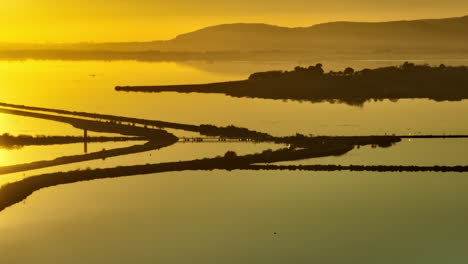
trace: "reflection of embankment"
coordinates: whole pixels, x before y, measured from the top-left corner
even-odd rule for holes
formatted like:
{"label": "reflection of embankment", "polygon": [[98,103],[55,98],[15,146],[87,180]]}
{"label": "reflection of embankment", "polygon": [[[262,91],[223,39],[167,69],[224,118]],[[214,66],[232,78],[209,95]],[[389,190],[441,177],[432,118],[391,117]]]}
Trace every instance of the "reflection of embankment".
{"label": "reflection of embankment", "polygon": [[136,145],[128,147],[114,149],[108,150],[104,150],[97,152],[86,154],[60,157],[56,159],[52,160],[44,161],[38,161],[30,163],[13,165],[9,166],[0,167],[0,175],[33,170],[56,166],[88,161],[101,159],[138,153],[153,150],[158,149],[169,146],[177,142],[177,139],[170,137],[165,137],[158,140],[151,141],[146,143],[142,145]]}
{"label": "reflection of embankment", "polygon": [[[208,136],[216,136],[232,138],[246,138],[264,140],[272,137],[267,134],[233,126],[225,127],[218,127],[211,125],[199,125],[184,124],[171,122],[119,116],[93,113],[71,111],[39,107],[0,103],[0,107],[4,107],[32,111],[47,112],[62,115],[75,116],[95,119],[101,124],[102,122],[122,125],[135,127],[138,125],[145,127],[150,127],[167,128],[199,133]],[[66,120],[65,122],[70,123],[75,119],[71,118]],[[49,119],[50,115],[46,115],[47,119],[52,120],[56,119]],[[8,109],[0,109],[0,111],[4,112]],[[63,119],[60,119],[59,121],[63,122]],[[18,110],[10,110],[14,112]],[[54,115],[53,118],[58,117]],[[42,118],[40,115],[38,118]]]}
{"label": "reflection of embankment", "polygon": [[[99,124],[106,123],[119,124],[121,128],[133,127],[137,129],[138,125],[146,127],[150,127],[167,128],[199,133],[208,136],[217,136],[231,138],[246,138],[262,140],[270,139],[272,137],[267,134],[233,126],[225,127],[218,127],[211,125],[199,125],[201,126],[161,121],[136,118],[111,115],[93,113],[69,111],[65,110],[28,106],[3,103],[0,103],[1,107],[5,107],[33,111],[48,112],[62,115],[75,116],[96,119]],[[2,109],[0,108],[0,112],[23,115],[40,118],[44,118],[44,114],[33,113],[37,115],[33,116],[29,112],[25,112],[16,110]],[[73,123],[76,118],[52,115],[45,115],[45,119],[58,121],[69,123]],[[62,119],[57,120],[57,116]],[[85,121],[82,118],[78,120]],[[65,122],[63,118],[69,118],[65,120]]]}
{"label": "reflection of embankment", "polygon": [[5,107],[33,111],[48,112],[63,115],[76,116],[96,119],[101,120],[116,122],[123,122],[132,125],[136,124],[164,128],[168,128],[185,130],[194,132],[198,132],[198,126],[192,125],[161,121],[136,118],[119,116],[84,112],[72,111],[57,109],[39,107],[20,105],[4,103],[0,103],[0,107]]}
{"label": "reflection of embankment", "polygon": [[29,117],[48,120],[60,122],[69,124],[77,128],[96,132],[109,133],[113,133],[132,136],[137,136],[151,138],[157,138],[160,136],[167,136],[171,134],[163,130],[158,129],[154,129],[143,127],[138,127],[129,125],[125,125],[113,122],[103,122],[99,121],[75,118],[63,116],[32,112],[16,110],[10,109],[0,108],[0,113],[24,116]]}
{"label": "reflection of embankment", "polygon": [[[289,144],[295,147],[301,147],[305,148],[314,147],[322,147],[330,143],[338,143],[360,145],[367,145],[390,146],[395,143],[400,141],[400,137],[396,136],[374,136],[352,137],[308,137],[298,134],[294,136],[286,137],[275,137],[265,133],[234,126],[220,127],[212,125],[196,125],[184,124],[161,121],[100,114],[93,113],[79,112],[47,108],[0,103],[0,106],[6,107],[33,111],[50,112],[63,115],[76,116],[98,119],[95,124],[99,126],[112,122],[112,124],[119,124],[118,129],[126,129],[130,127],[136,129],[142,127],[135,127],[136,124],[147,126],[154,126],[164,128],[169,128],[182,130],[199,133],[202,135],[238,139],[248,139],[260,142],[272,142],[280,144]],[[66,123],[73,122],[76,120],[80,120],[80,122],[89,121],[80,119],[66,117]],[[48,118],[53,117],[65,118],[65,117],[52,115],[44,115]],[[26,114],[31,116],[31,112],[27,112],[19,111],[19,114]],[[38,118],[44,118],[43,114],[34,113]],[[0,112],[8,109],[0,109]],[[8,110],[17,112],[19,110]]]}
{"label": "reflection of embankment", "polygon": [[165,130],[127,125],[111,121],[101,121],[84,119],[41,113],[9,109],[0,108],[0,113],[12,114],[66,123],[83,130],[88,131],[111,133],[115,133],[124,135],[137,136],[138,139],[148,141],[146,144],[109,150],[105,150],[98,152],[80,155],[60,157],[54,160],[33,162],[31,163],[0,167],[0,175],[5,174],[38,169],[80,162],[132,154],[157,149],[171,145],[177,142],[178,138]]}
{"label": "reflection of embankment", "polygon": [[143,137],[89,137],[67,136],[35,136],[25,135],[13,136],[8,134],[0,135],[0,147],[11,148],[19,148],[25,146],[50,145],[61,145],[66,144],[81,143],[86,142],[86,143],[109,142],[115,142],[134,141],[147,140]]}
{"label": "reflection of embankment", "polygon": [[252,170],[279,170],[302,171],[359,171],[382,172],[468,172],[468,166],[411,166],[389,165],[349,165],[345,166],[339,165],[289,165],[285,166],[277,165],[252,165],[241,169]]}
{"label": "reflection of embankment", "polygon": [[285,149],[277,151],[266,151],[260,154],[254,154],[243,156],[238,156],[232,152],[228,152],[225,157],[221,157],[210,159],[197,160],[181,162],[175,162],[147,165],[141,165],[82,171],[60,172],[40,175],[31,177],[3,186],[0,190],[0,211],[10,206],[23,200],[36,191],[41,189],[58,185],[98,179],[113,178],[127,176],[147,174],[174,171],[197,170],[228,169],[228,170],[240,168],[248,166],[253,163],[266,163],[280,161],[286,161],[333,155],[341,155],[351,150],[353,147],[346,147],[334,146],[327,149],[318,149],[314,150],[310,149],[296,150]]}
{"label": "reflection of embankment", "polygon": [[[67,123],[82,129],[100,132],[117,133],[144,137],[150,141],[148,144],[103,152],[59,158],[52,161],[40,161],[28,164],[22,164],[0,168],[0,174],[10,173],[66,164],[140,152],[152,149],[154,144],[176,143],[178,139],[173,135],[163,130],[148,128],[148,125],[168,126],[172,128],[198,132],[204,135],[228,138],[242,138],[260,142],[271,142],[290,145],[291,149],[298,149],[288,153],[286,160],[295,157],[295,159],[303,159],[312,157],[325,156],[345,153],[351,150],[356,146],[369,145],[384,147],[388,147],[400,141],[400,137],[392,136],[339,137],[309,137],[299,134],[288,137],[275,137],[268,134],[234,126],[218,127],[211,125],[202,125],[198,126],[114,116],[62,110],[7,104],[0,104],[0,106],[23,109],[28,111],[0,108],[0,112]],[[274,153],[267,162],[285,161],[285,155],[278,156],[279,151]],[[97,119],[95,120],[70,117],[70,115]],[[45,114],[40,112],[52,112],[60,115]],[[251,161],[249,163],[259,163],[263,160]],[[144,125],[144,127],[136,126],[136,124]],[[264,153],[262,157],[270,154]]]}
{"label": "reflection of embankment", "polygon": [[106,169],[82,170],[67,172],[62,172],[46,174],[31,177],[12,183],[8,184],[0,188],[0,212],[8,207],[20,202],[36,191],[41,189],[59,185],[99,179],[113,178],[157,173],[194,170],[292,170],[323,171],[349,170],[354,171],[390,171],[394,172],[399,171],[429,171],[446,172],[451,171],[460,172],[464,172],[468,171],[468,166],[444,167],[437,166],[431,167],[403,166],[360,166],[320,165],[298,166],[252,165],[256,163],[268,163],[280,161],[286,161],[333,155],[341,155],[351,150],[351,146],[343,147],[335,146],[328,149],[313,149],[296,150],[284,149],[276,151],[266,151],[260,154],[255,154],[243,156],[238,156],[233,152],[229,152],[223,157],[208,159],[179,162],[162,163],[158,164],[129,166],[112,168]]}

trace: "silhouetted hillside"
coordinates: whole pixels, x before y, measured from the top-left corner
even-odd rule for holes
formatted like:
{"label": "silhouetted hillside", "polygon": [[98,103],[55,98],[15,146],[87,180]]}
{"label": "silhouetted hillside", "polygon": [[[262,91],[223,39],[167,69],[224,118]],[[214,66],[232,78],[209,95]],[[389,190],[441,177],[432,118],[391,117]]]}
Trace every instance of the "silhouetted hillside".
{"label": "silhouetted hillside", "polygon": [[336,22],[316,25],[306,28],[287,28],[261,24],[235,24],[214,26],[180,36],[166,43],[168,49],[205,51],[226,50],[296,50],[315,51],[335,49],[342,51],[360,51],[364,50],[377,51],[403,51],[424,49],[425,51],[448,50],[467,50],[468,44],[468,15],[467,17],[442,19],[370,23],[348,22]]}
{"label": "silhouetted hillside", "polygon": [[[345,53],[372,53],[381,54],[468,53],[468,16],[455,18],[370,23],[354,22],[335,22],[322,24],[301,28],[291,28],[260,24],[230,24],[214,26],[177,36],[175,39],[164,41],[116,43],[46,44],[42,45],[22,44],[0,44],[0,55],[5,54],[5,51],[18,50],[26,51],[37,50],[44,52],[48,50],[74,51],[139,52],[159,51],[164,52],[227,52],[270,52],[274,51],[291,52],[302,52],[319,54],[336,52]],[[164,56],[151,54],[156,59]],[[146,54],[138,54],[139,58]],[[171,57],[178,57],[172,53]],[[106,57],[111,57],[108,53]]]}

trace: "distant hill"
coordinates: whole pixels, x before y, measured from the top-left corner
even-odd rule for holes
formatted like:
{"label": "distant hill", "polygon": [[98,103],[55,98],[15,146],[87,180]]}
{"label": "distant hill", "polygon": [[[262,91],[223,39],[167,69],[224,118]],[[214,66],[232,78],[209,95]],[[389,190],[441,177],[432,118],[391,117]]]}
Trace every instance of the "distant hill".
{"label": "distant hill", "polygon": [[260,24],[234,24],[214,26],[179,36],[164,43],[164,48],[178,50],[215,51],[226,50],[258,51],[263,50],[305,50],[309,51],[334,49],[343,50],[368,49],[379,51],[422,49],[429,50],[449,49],[454,51],[468,49],[468,16],[456,18],[371,23],[351,22],[337,22],[321,24],[305,28],[289,28]]}
{"label": "distant hill", "polygon": [[42,45],[22,44],[0,44],[0,50],[13,49],[29,50],[34,49],[48,50],[53,49],[69,50],[120,51],[166,51],[187,52],[226,51],[259,51],[306,52],[310,53],[321,52],[373,52],[377,53],[450,52],[468,53],[468,16],[453,18],[368,23],[358,22],[335,22],[315,25],[310,27],[294,28],[281,27],[263,24],[230,24],[213,26],[178,36],[172,40],[148,42],[112,43],[46,44]]}

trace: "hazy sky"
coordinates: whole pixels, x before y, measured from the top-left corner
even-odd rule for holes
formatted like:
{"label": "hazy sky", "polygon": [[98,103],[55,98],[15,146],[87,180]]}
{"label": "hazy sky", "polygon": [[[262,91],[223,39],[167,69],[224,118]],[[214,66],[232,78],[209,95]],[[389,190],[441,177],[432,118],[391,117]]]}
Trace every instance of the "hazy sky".
{"label": "hazy sky", "polygon": [[288,26],[307,26],[318,23],[340,20],[373,21],[444,17],[468,15],[468,0],[286,0],[136,0],[0,0],[0,42],[66,42],[89,41],[140,41],[168,39],[180,34],[214,24],[241,22],[258,22]]}

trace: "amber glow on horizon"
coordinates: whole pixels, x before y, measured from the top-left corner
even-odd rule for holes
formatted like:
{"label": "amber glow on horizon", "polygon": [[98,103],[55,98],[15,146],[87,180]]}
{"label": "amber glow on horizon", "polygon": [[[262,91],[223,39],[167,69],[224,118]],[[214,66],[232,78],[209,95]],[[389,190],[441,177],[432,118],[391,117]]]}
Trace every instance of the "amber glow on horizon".
{"label": "amber glow on horizon", "polygon": [[143,41],[171,39],[177,35],[212,25],[227,23],[245,22],[250,23],[265,23],[291,27],[300,26],[308,26],[319,23],[341,20],[358,21],[382,21],[408,19],[437,18],[468,15],[468,3],[464,0],[415,0],[410,2],[401,0],[362,1],[358,4],[350,0],[331,0],[327,1],[311,0],[292,0],[287,2],[275,0],[253,0],[225,1],[203,0],[199,1],[181,0],[168,1],[156,0],[97,0],[69,1],[47,0],[0,0],[2,7],[0,11],[0,42],[32,42],[36,43],[53,42],[103,42],[126,41]]}

